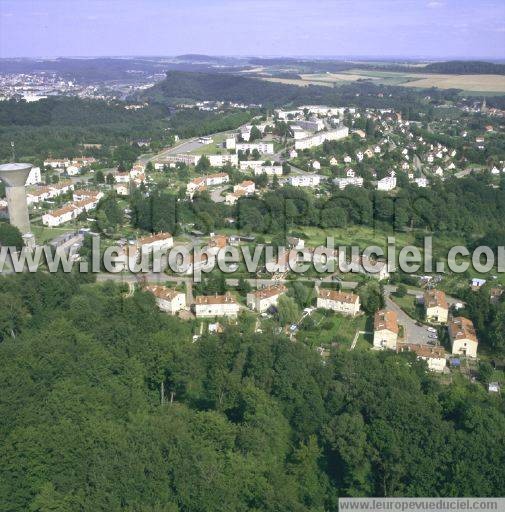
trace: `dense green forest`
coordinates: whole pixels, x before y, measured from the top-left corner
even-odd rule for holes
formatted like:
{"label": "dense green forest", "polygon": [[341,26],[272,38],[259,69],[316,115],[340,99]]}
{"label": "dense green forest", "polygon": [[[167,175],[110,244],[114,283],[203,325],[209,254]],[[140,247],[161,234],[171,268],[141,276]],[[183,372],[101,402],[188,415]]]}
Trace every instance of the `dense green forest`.
{"label": "dense green forest", "polygon": [[496,74],[501,75],[505,74],[505,64],[501,64],[483,61],[468,61],[455,60],[451,61],[434,62],[424,65],[408,65],[384,62],[383,64],[371,64],[357,65],[356,68],[413,73],[467,74]]}
{"label": "dense green forest", "polygon": [[161,141],[165,134],[167,111],[159,105],[151,106],[137,110],[127,110],[124,103],[98,100],[85,100],[77,98],[53,97],[30,103],[12,100],[0,102],[0,159],[7,159],[11,157],[11,140],[15,143],[17,157],[33,160],[47,157],[76,156],[83,153],[82,144],[101,144],[103,149],[83,150],[88,154],[96,156],[110,156],[110,146],[129,144],[139,138]]}
{"label": "dense green forest", "polygon": [[[219,336],[205,335],[196,343],[191,343],[192,325],[158,312],[152,296],[139,291],[128,299],[115,284],[87,285],[85,276],[35,274],[8,277],[0,279],[0,364],[2,387],[0,398],[0,511],[64,512],[105,510],[205,512],[220,511],[311,511],[336,510],[337,496],[502,496],[505,482],[504,418],[503,397],[488,395],[482,386],[464,382],[443,386],[409,355],[385,353],[336,351],[325,365],[317,353],[272,332],[252,334],[252,323],[244,318]],[[160,385],[164,384],[166,404],[160,405]]]}
{"label": "dense green forest", "polygon": [[196,109],[187,110],[187,109],[178,112],[171,117],[169,123],[170,127],[181,137],[187,138],[236,129],[241,125],[247,123],[253,117],[253,112],[249,111],[238,111],[219,113],[204,111],[200,111]]}
{"label": "dense green forest", "polygon": [[423,67],[416,68],[421,72],[451,74],[498,74],[502,75],[505,74],[505,64],[498,64],[490,62],[480,61],[448,61],[442,62],[431,63]]}

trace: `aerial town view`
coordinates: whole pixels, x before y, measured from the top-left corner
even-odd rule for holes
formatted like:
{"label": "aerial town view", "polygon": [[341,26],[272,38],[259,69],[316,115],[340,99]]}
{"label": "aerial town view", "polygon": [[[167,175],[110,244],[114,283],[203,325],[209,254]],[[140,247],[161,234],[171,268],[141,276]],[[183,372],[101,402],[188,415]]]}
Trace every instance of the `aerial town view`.
{"label": "aerial town view", "polygon": [[106,1],[0,0],[0,512],[242,512],[305,512],[411,510],[505,510],[505,4],[500,0],[313,0]]}

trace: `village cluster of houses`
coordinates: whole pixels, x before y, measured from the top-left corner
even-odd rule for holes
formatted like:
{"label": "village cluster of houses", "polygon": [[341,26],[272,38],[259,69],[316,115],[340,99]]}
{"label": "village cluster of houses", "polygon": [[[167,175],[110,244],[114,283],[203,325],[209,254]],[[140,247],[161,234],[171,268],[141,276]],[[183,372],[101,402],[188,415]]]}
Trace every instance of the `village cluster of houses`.
{"label": "village cluster of houses", "polygon": [[60,208],[45,213],[42,217],[42,222],[44,226],[51,227],[56,227],[73,220],[83,213],[93,210],[97,207],[99,201],[104,195],[102,191],[84,190],[79,190],[73,192],[73,201],[64,205]]}
{"label": "village cluster of houses", "polygon": [[186,189],[186,194],[191,200],[195,194],[195,193],[205,191],[208,187],[221,185],[229,183],[230,179],[227,173],[222,172],[220,173],[212,174],[195,178],[188,183]]}
{"label": "village cluster of houses", "polygon": [[50,200],[74,190],[74,184],[69,180],[62,180],[57,183],[45,186],[40,186],[33,188],[29,188],[26,193],[28,205],[34,205]]}
{"label": "village cluster of houses", "polygon": [[125,196],[129,195],[131,185],[139,186],[143,183],[145,183],[151,179],[149,176],[146,176],[145,168],[144,164],[136,163],[130,171],[117,171],[114,177],[114,188],[117,194],[121,196]]}
{"label": "village cluster of houses", "polygon": [[[420,301],[424,304],[425,318],[431,325],[447,325],[448,333],[451,346],[451,355],[456,356],[463,356],[473,358],[477,358],[478,341],[475,329],[471,320],[460,316],[454,317],[450,316],[448,303],[444,292],[436,289],[430,289],[425,292]],[[386,349],[400,351],[410,350],[416,353],[417,357],[427,360],[429,370],[438,371],[443,371],[446,366],[447,357],[443,347],[436,345],[408,343],[405,333],[401,334],[397,312],[390,310],[379,310],[374,317],[374,330],[373,347],[380,350]]]}
{"label": "village cluster of houses", "polygon": [[88,167],[92,165],[98,161],[93,157],[77,157],[72,159],[68,158],[60,159],[48,159],[44,161],[44,167],[49,167],[60,172],[65,172],[69,176],[75,176],[79,175],[84,167]]}

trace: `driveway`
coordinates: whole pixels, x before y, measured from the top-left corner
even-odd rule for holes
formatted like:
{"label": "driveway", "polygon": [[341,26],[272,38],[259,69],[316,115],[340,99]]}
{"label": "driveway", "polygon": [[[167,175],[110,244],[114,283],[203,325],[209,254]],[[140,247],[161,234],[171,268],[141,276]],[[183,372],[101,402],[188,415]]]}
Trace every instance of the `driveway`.
{"label": "driveway", "polygon": [[229,187],[225,186],[223,187],[219,187],[215,188],[210,191],[210,197],[213,202],[217,203],[221,203],[225,201],[225,197],[221,194]]}
{"label": "driveway", "polygon": [[420,326],[416,325],[416,321],[408,315],[391,299],[389,290],[385,290],[385,297],[386,309],[394,311],[398,317],[398,323],[404,327],[405,338],[408,343],[426,345],[430,339],[428,337],[429,332],[425,326]]}

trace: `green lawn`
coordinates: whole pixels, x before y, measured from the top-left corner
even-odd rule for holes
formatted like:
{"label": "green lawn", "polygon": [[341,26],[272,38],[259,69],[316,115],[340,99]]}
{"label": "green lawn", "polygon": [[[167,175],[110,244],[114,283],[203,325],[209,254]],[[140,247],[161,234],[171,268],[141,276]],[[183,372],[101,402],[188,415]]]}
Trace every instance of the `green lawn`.
{"label": "green lawn", "polygon": [[227,132],[225,133],[220,133],[211,135],[213,142],[209,144],[206,144],[190,152],[190,154],[196,155],[211,154],[228,154],[227,150],[223,148],[217,148],[216,145],[223,143],[225,139],[233,135],[233,132]]}
{"label": "green lawn", "polygon": [[408,294],[402,297],[399,297],[394,294],[391,294],[391,299],[404,311],[411,317],[418,320],[422,321],[424,320],[424,316],[422,308],[418,304],[415,296]]}
{"label": "green lawn", "polygon": [[340,347],[349,348],[357,330],[366,331],[366,324],[367,320],[366,316],[353,317],[349,317],[337,314],[324,310],[316,310],[311,316],[314,326],[309,330],[300,329],[296,339],[305,343],[311,347],[323,346],[328,347],[334,342],[338,343]]}
{"label": "green lawn", "polygon": [[333,237],[336,245],[358,245],[362,249],[371,245],[377,245],[386,250],[388,236],[395,236],[397,246],[402,247],[405,245],[413,244],[415,239],[413,233],[394,232],[392,230],[389,232],[381,228],[376,229],[364,226],[353,226],[346,228],[337,228],[323,229],[315,227],[297,227],[292,230],[304,233],[306,240],[306,245],[310,247],[315,247],[325,244],[327,237]]}
{"label": "green lawn", "polygon": [[76,231],[76,227],[70,223],[66,226],[58,227],[51,228],[39,225],[31,224],[31,230],[35,237],[37,244],[44,244],[50,241],[56,237],[67,233],[71,233]]}

